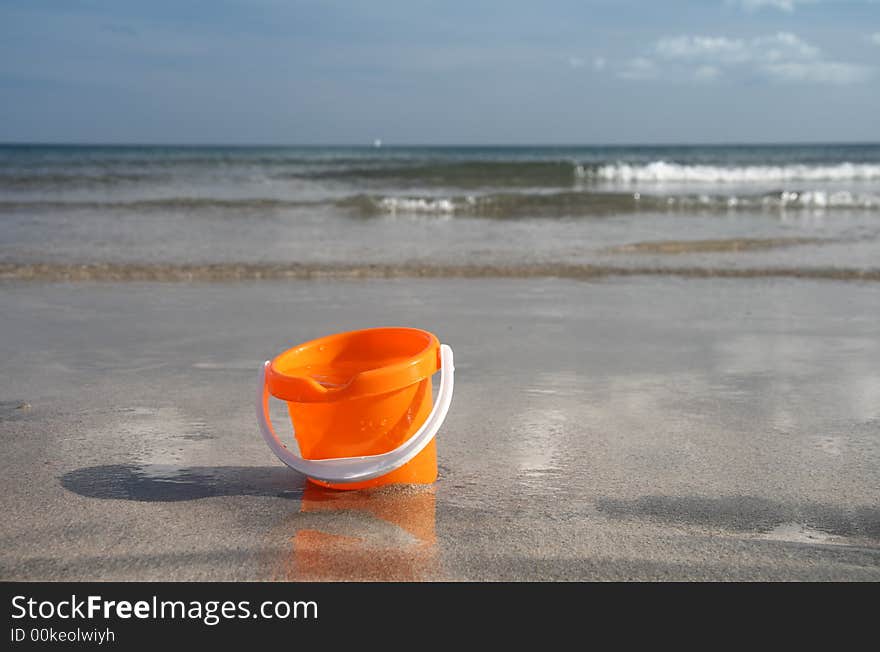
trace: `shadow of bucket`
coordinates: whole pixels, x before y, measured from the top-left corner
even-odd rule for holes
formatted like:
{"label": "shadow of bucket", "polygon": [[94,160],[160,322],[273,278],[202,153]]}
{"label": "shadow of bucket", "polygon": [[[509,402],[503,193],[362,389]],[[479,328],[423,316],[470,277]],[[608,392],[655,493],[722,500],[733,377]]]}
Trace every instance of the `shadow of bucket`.
{"label": "shadow of bucket", "polygon": [[[435,436],[447,414],[452,399],[454,366],[451,348],[440,343],[436,336],[426,331],[412,328],[375,328],[328,336],[299,345],[264,363],[260,374],[256,410],[261,432],[267,444],[284,463],[307,476],[311,482],[336,489],[357,489],[392,484],[431,484],[437,477]],[[301,455],[296,455],[280,441],[269,420],[268,403],[270,395],[286,401]],[[440,387],[432,408],[431,376],[439,370],[441,375]]]}

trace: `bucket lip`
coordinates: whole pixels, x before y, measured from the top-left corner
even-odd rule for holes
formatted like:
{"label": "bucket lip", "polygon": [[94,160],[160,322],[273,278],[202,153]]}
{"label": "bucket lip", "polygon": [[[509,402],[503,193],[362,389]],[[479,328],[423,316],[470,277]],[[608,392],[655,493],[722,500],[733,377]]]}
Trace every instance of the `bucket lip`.
{"label": "bucket lip", "polygon": [[[436,335],[426,330],[410,327],[384,326],[336,333],[304,342],[284,351],[272,359],[266,370],[266,376],[269,392],[277,398],[292,402],[328,402],[377,395],[401,389],[431,376],[440,368],[440,342]],[[392,336],[395,332],[424,337],[425,345],[406,360],[362,371],[354,375],[347,384],[339,387],[327,387],[308,375],[290,375],[278,370],[276,364],[285,358],[325,345],[332,341],[355,337],[367,333],[378,333],[383,331]]]}

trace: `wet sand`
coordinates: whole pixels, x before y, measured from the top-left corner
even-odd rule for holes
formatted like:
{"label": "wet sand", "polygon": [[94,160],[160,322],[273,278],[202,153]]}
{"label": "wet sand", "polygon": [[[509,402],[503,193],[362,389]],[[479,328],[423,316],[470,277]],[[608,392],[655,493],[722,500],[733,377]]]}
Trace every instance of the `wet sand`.
{"label": "wet sand", "polygon": [[[100,282],[87,282],[1,281],[0,465],[5,518],[0,521],[0,579],[186,579],[589,580],[659,579],[880,580],[880,342],[877,337],[880,287],[876,282],[761,277],[695,278],[596,275],[579,278],[322,278],[203,283]],[[257,364],[299,341],[346,329],[393,323],[431,328],[456,350],[456,396],[438,442],[440,478],[435,486],[352,493],[317,490],[276,460],[260,440],[252,410]]]}
{"label": "wet sand", "polygon": [[[443,264],[401,263],[397,264],[293,263],[141,264],[94,263],[82,264],[38,263],[0,263],[0,281],[58,281],[163,282],[337,279],[423,279],[454,278],[477,279],[530,278],[597,279],[613,277],[661,276],[691,278],[786,278],[875,281],[880,280],[880,268],[855,268],[839,266],[820,267],[800,266],[722,266],[702,265],[672,266],[665,264],[648,266],[643,265],[571,264],[562,263],[474,264]],[[627,252],[654,253],[685,253],[678,242],[634,244]]]}
{"label": "wet sand", "polygon": [[763,250],[809,244],[821,244],[823,240],[815,238],[790,238],[739,238],[696,240],[669,240],[640,242],[617,246],[607,249],[608,253],[619,253],[624,254],[637,253],[668,254],[672,255],[709,252],[734,252]]}

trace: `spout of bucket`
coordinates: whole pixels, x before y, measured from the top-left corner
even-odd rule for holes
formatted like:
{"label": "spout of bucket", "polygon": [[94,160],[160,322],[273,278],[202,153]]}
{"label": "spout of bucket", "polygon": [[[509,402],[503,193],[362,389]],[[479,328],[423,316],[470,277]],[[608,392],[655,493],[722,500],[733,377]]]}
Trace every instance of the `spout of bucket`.
{"label": "spout of bucket", "polygon": [[298,375],[280,374],[274,371],[271,364],[264,366],[267,386],[274,383],[274,386],[283,386],[283,395],[300,397],[309,397],[313,400],[321,400],[321,398],[344,389],[351,381],[343,385],[330,385],[321,382],[311,375]]}
{"label": "spout of bucket", "polygon": [[266,362],[260,367],[256,406],[256,414],[262,436],[269,447],[281,461],[291,468],[311,478],[334,483],[349,483],[365,481],[385,475],[404,465],[418,455],[436,435],[445,419],[451,404],[454,382],[453,350],[446,344],[440,346],[440,368],[441,374],[439,390],[431,412],[420,428],[406,441],[396,448],[383,454],[353,457],[320,459],[306,459],[296,454],[285,446],[274,431],[269,415],[269,394],[266,375],[271,363]]}

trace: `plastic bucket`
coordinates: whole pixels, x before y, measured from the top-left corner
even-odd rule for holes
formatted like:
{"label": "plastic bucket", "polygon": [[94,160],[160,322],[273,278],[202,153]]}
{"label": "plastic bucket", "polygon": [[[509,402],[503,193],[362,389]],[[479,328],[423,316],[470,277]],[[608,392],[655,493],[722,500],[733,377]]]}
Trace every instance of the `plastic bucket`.
{"label": "plastic bucket", "polygon": [[[332,335],[302,344],[286,351],[261,366],[256,411],[262,434],[268,445],[285,464],[303,473],[316,484],[342,489],[355,489],[395,483],[432,483],[437,475],[435,436],[451,404],[454,366],[451,349],[430,332],[411,328],[375,328]],[[301,455],[296,455],[282,443],[274,431],[268,413],[269,395],[286,401]],[[431,376],[439,370],[442,376],[436,402],[432,401]]]}

